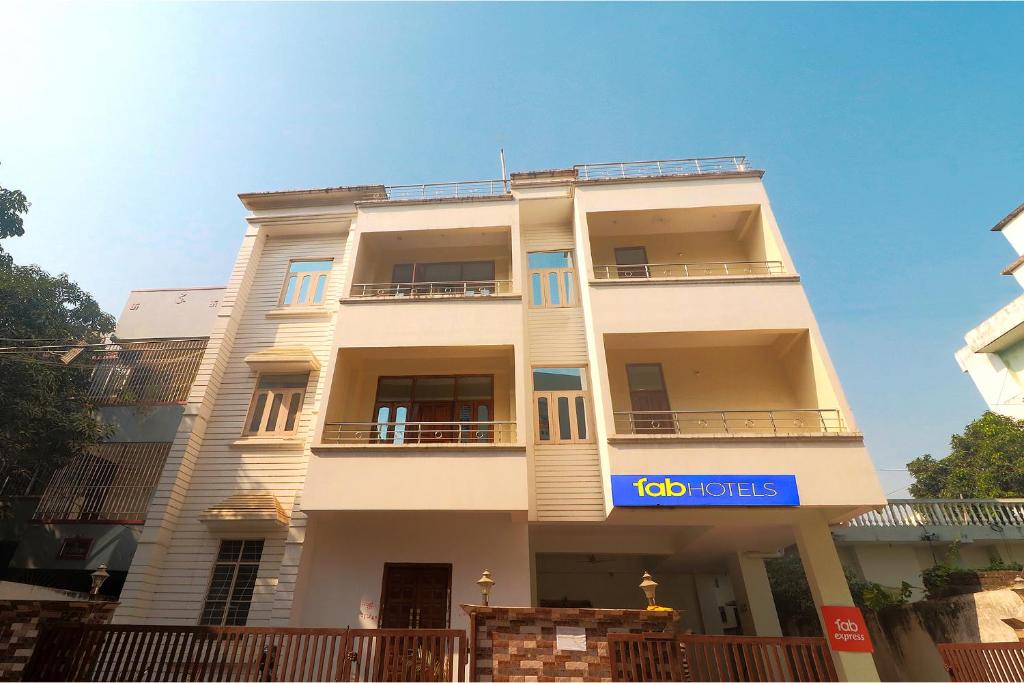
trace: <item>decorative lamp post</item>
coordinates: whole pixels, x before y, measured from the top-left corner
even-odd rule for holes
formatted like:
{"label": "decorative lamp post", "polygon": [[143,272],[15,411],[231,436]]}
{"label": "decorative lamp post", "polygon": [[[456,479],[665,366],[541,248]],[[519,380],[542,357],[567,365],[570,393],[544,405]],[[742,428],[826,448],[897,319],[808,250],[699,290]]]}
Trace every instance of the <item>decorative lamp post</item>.
{"label": "decorative lamp post", "polygon": [[644,580],[638,585],[645,595],[648,602],[649,607],[655,607],[655,592],[659,584],[653,580],[649,572],[645,571],[642,578]]}
{"label": "decorative lamp post", "polygon": [[109,573],[105,564],[100,564],[98,568],[93,572],[91,574],[91,584],[90,595],[95,600],[103,584],[109,577]]}
{"label": "decorative lamp post", "polygon": [[483,600],[483,606],[489,606],[489,596],[495,582],[491,578],[490,570],[484,570],[480,578],[476,582],[480,589]]}

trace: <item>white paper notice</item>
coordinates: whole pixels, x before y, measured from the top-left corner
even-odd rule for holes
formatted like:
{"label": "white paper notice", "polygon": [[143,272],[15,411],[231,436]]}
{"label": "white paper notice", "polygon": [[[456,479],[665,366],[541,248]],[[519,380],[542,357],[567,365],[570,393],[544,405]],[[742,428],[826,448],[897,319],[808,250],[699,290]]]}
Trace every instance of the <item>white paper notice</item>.
{"label": "white paper notice", "polygon": [[581,627],[563,626],[556,626],[556,650],[563,651],[586,651],[587,647],[585,628]]}

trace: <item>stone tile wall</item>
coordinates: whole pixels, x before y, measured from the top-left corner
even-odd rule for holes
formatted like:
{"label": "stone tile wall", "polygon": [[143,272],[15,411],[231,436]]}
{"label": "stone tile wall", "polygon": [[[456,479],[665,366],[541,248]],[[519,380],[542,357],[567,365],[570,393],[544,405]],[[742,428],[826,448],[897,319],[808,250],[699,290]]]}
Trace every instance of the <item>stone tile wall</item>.
{"label": "stone tile wall", "polygon": [[118,602],[0,600],[0,681],[18,681],[34,650],[41,628],[50,623],[76,623],[101,624],[109,623]]}
{"label": "stone tile wall", "polygon": [[[677,631],[680,612],[650,612],[642,610],[621,610],[570,608],[518,608],[463,605],[463,609],[470,615],[471,681],[612,681],[612,674],[608,642],[608,633],[631,633]],[[584,627],[586,638],[586,651],[560,650],[556,647],[557,629],[561,627]]]}

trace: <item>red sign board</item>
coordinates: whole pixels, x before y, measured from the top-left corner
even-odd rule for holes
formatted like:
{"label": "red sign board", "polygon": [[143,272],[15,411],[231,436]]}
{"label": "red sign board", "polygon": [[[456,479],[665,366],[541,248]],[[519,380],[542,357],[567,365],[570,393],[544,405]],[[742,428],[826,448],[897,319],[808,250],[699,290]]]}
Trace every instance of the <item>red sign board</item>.
{"label": "red sign board", "polygon": [[822,606],[822,613],[830,648],[834,651],[855,652],[872,652],[873,648],[864,618],[859,608],[851,606]]}

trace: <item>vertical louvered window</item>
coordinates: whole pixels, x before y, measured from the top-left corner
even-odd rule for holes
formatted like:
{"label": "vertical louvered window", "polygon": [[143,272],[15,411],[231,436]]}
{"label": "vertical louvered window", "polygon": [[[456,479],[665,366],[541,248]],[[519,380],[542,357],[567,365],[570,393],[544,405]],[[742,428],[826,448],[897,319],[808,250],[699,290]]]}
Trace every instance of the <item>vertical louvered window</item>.
{"label": "vertical louvered window", "polygon": [[264,543],[263,539],[256,540],[222,540],[200,620],[200,625],[245,625],[250,609]]}

